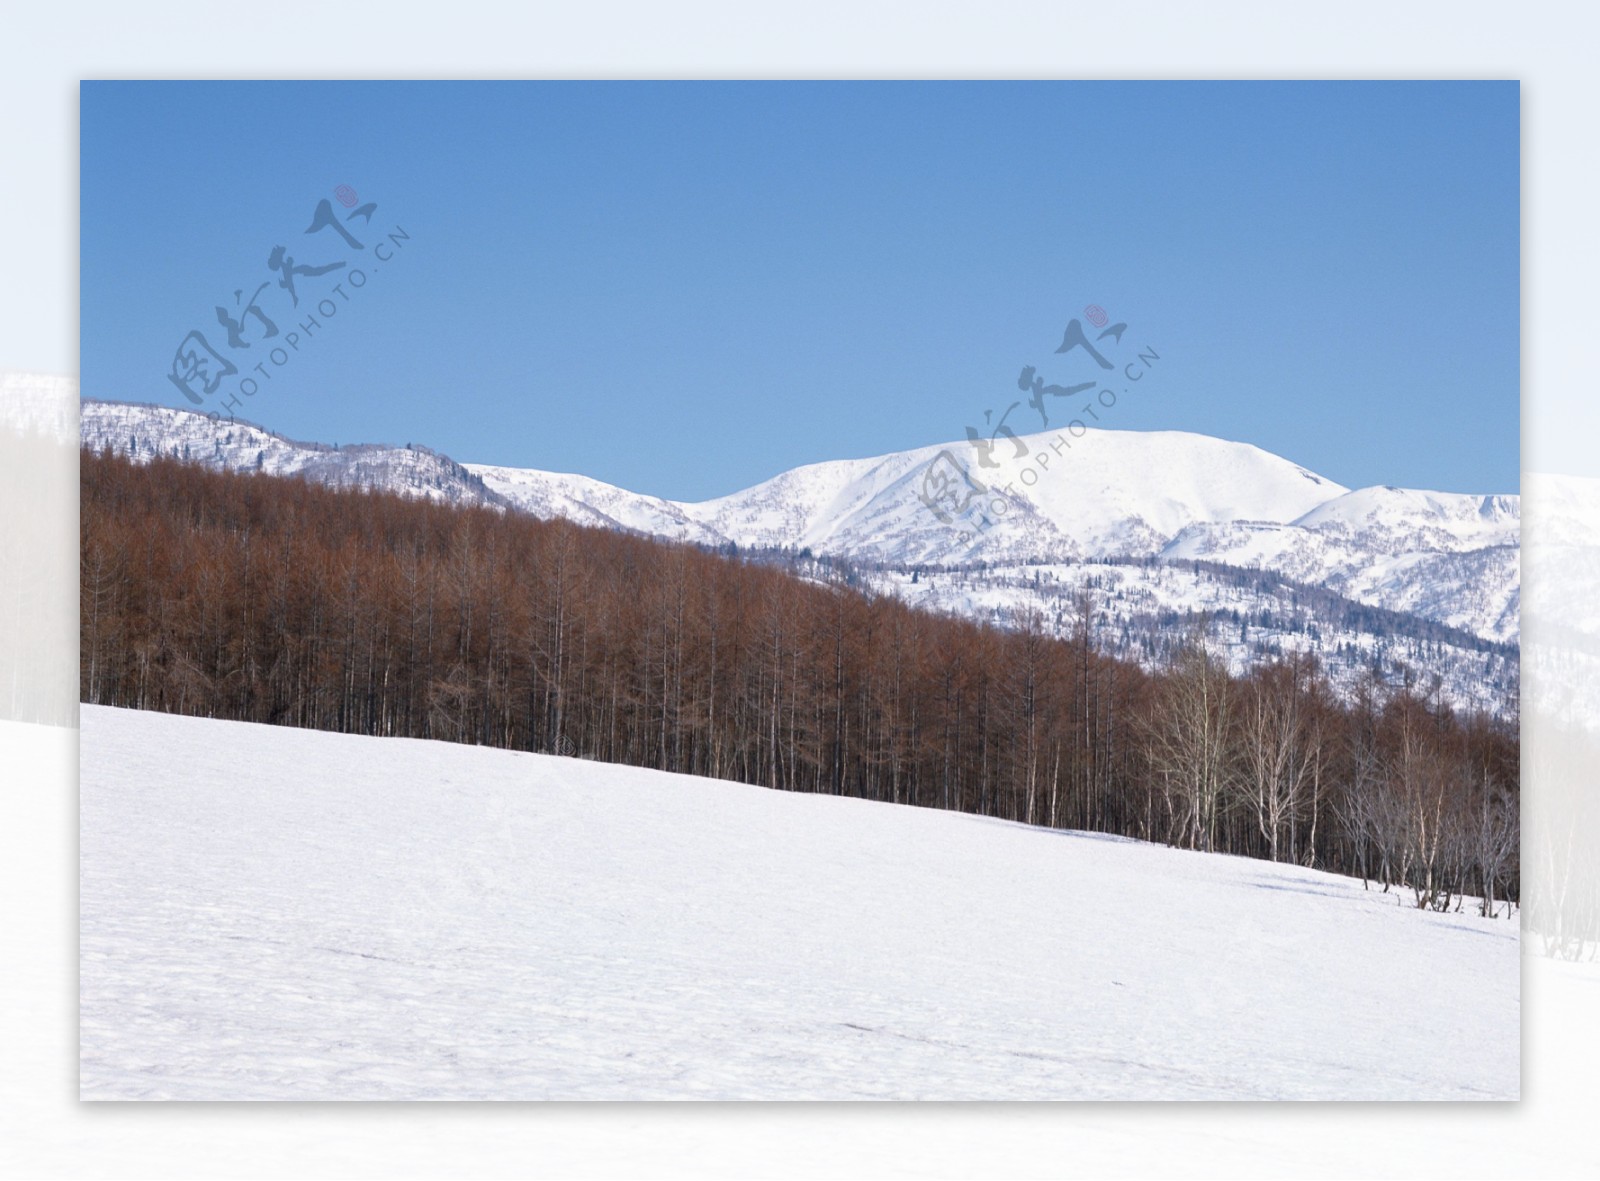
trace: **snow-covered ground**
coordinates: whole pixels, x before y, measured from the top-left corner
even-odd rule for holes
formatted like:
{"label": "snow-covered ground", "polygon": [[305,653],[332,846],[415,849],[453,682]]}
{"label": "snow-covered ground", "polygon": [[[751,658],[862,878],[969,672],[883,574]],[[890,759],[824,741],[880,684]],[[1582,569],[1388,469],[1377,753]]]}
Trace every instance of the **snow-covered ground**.
{"label": "snow-covered ground", "polygon": [[86,1098],[254,1099],[597,1098],[948,1099],[1486,1099],[1518,1096],[1518,937],[1510,922],[1417,912],[1349,880],[1298,868],[861,801],[804,795],[576,760],[416,740],[376,739],[84,706],[81,762],[81,1095]]}

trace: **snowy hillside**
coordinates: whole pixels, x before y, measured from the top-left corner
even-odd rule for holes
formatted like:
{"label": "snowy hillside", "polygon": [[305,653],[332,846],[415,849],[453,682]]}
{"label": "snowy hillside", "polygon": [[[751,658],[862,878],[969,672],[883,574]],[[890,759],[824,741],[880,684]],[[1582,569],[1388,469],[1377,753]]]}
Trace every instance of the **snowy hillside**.
{"label": "snowy hillside", "polygon": [[138,461],[159,455],[196,462],[221,470],[261,472],[272,475],[295,475],[333,486],[374,487],[452,504],[504,504],[463,466],[422,446],[359,445],[340,447],[292,441],[248,423],[212,419],[198,412],[138,404],[85,401],[81,409],[81,442],[86,448],[131,456]]}
{"label": "snowy hillside", "polygon": [[1515,642],[1519,632],[1519,499],[1515,496],[1472,496],[1381,487],[1352,491],[1252,446],[1179,432],[1089,431],[1080,437],[1025,436],[1025,455],[1003,447],[994,472],[969,467],[1007,508],[976,534],[942,523],[920,498],[927,469],[944,448],[931,447],[873,458],[808,465],[718,500],[683,504],[642,497],[603,485],[581,489],[577,477],[466,465],[508,501],[534,513],[585,518],[572,504],[588,504],[609,519],[656,535],[704,543],[731,542],[747,549],[786,548],[909,571],[918,565],[1009,566],[1148,557],[1265,569],[1373,606],[1441,623],[1495,642]]}
{"label": "snowy hillside", "polygon": [[1269,569],[1294,579],[1326,587],[1355,600],[1441,622],[1493,640],[1514,642],[1519,634],[1520,578],[1520,502],[1515,496],[1471,496],[1383,487],[1362,489],[1329,499],[1286,525],[1251,521],[1192,525],[1179,532],[1162,550],[1162,557],[1199,559],[1236,566]]}
{"label": "snowy hillside", "polygon": [[1240,520],[1288,522],[1347,490],[1257,448],[1189,433],[1091,431],[1080,438],[1038,434],[1018,441],[1029,450],[998,455],[992,473],[973,464],[972,473],[1006,506],[981,533],[953,529],[922,501],[924,474],[946,448],[933,446],[866,459],[804,465],[732,495],[697,503],[672,502],[638,495],[579,477],[512,468],[465,465],[510,502],[537,514],[573,514],[565,505],[577,500],[630,527],[677,539],[760,548],[808,549],[839,558],[900,564],[1065,559],[1086,556],[1136,556],[1156,553],[1164,542],[1190,524]]}
{"label": "snowy hillside", "polygon": [[[1431,584],[1447,622],[1434,624],[1419,614],[1368,609],[1335,590],[1283,578],[1266,569],[1197,565],[1186,562],[1136,563],[1091,560],[1070,563],[994,564],[975,570],[876,570],[861,577],[863,584],[933,611],[1010,627],[1019,611],[1036,611],[1048,630],[1063,637],[1077,634],[1080,591],[1088,590],[1093,606],[1091,629],[1097,649],[1155,670],[1166,664],[1167,648],[1181,638],[1189,620],[1208,619],[1208,648],[1236,674],[1245,675],[1265,655],[1313,653],[1336,691],[1349,701],[1366,673],[1377,665],[1392,682],[1398,668],[1422,677],[1438,676],[1443,697],[1462,708],[1500,714],[1517,699],[1520,659],[1516,646],[1483,639],[1447,620],[1474,601],[1495,570],[1466,585],[1442,580]],[[1510,576],[1517,575],[1513,550]]]}
{"label": "snowy hillside", "polygon": [[1004,442],[994,456],[996,469],[982,469],[965,443],[957,447],[968,459],[972,476],[1000,495],[1009,507],[973,542],[940,521],[920,498],[924,471],[945,448],[934,446],[876,458],[807,465],[728,497],[685,507],[739,545],[807,547],[836,556],[892,562],[1134,555],[1153,552],[1158,543],[1196,521],[1290,520],[1345,490],[1259,448],[1181,432],[1134,433],[1091,430],[1078,439],[1052,433],[1023,437],[1021,455]]}
{"label": "snowy hillside", "polygon": [[649,499],[602,485],[604,501],[568,491],[577,477],[466,465],[509,502],[540,515],[583,516],[562,501],[596,505],[610,519],[656,535],[704,543],[731,542],[745,548],[789,548],[909,571],[920,564],[1008,566],[1155,556],[1270,570],[1299,582],[1325,587],[1356,601],[1442,623],[1495,642],[1514,642],[1518,634],[1518,498],[1478,497],[1383,488],[1351,491],[1255,447],[1181,432],[1089,431],[1078,439],[1043,434],[1022,439],[1028,453],[997,455],[998,471],[971,469],[1008,507],[976,536],[943,523],[920,499],[923,477],[943,448],[931,447],[869,459],[808,465],[724,498],[689,505]]}
{"label": "snowy hillside", "polygon": [[725,544],[729,538],[692,517],[684,504],[637,494],[585,476],[481,465],[463,465],[506,503],[542,519],[566,518],[585,525],[627,529],[671,540],[707,545]]}
{"label": "snowy hillside", "polygon": [[[1158,565],[1124,565],[1117,584],[1138,606],[1112,607],[1111,628],[1127,645],[1150,653],[1187,628],[1194,612],[1225,612],[1230,622],[1213,626],[1213,641],[1231,645],[1243,625],[1245,645],[1232,654],[1238,668],[1271,651],[1313,651],[1341,681],[1352,682],[1377,658],[1390,678],[1439,676],[1445,694],[1460,706],[1502,708],[1516,678],[1482,673],[1515,657],[1483,646],[1515,645],[1520,635],[1519,497],[1436,493],[1386,487],[1351,490],[1253,446],[1183,432],[1044,434],[997,442],[993,469],[982,467],[967,443],[950,445],[984,487],[989,524],[977,532],[944,522],[923,500],[928,472],[945,448],[928,447],[876,457],[806,465],[716,500],[688,504],[640,494],[579,475],[455,462],[425,449],[367,446],[338,448],[292,442],[250,426],[215,421],[188,411],[90,401],[83,405],[83,443],[132,455],[170,454],[233,470],[297,473],[331,484],[372,486],[458,503],[486,503],[702,545],[812,553],[855,568],[879,588],[942,609],[1003,622],[1014,608],[1036,606],[1055,614],[1030,588],[1043,579],[1088,584],[1100,576],[1092,567],[1104,561],[1200,562],[1272,573],[1349,601],[1328,612],[1282,611],[1282,598],[1190,573],[1204,587],[1177,596]],[[913,575],[930,567],[955,571],[963,584],[980,583],[977,594],[933,595]],[[1376,629],[1357,623],[1349,603],[1396,614]],[[1284,625],[1263,624],[1252,647],[1247,622],[1267,615]],[[1457,634],[1441,635],[1424,625],[1441,625]]]}
{"label": "snowy hillside", "polygon": [[190,1099],[853,1099],[1486,1099],[1518,1096],[1519,956],[1515,923],[1416,911],[1350,880],[1308,870],[943,813],[447,743],[360,737],[84,706],[81,762],[81,1096]]}

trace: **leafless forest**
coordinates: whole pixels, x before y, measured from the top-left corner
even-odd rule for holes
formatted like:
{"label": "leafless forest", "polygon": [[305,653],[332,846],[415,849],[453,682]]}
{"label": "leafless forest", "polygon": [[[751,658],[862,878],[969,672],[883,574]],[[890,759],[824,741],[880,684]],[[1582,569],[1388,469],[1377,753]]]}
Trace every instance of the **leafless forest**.
{"label": "leafless forest", "polygon": [[1089,640],[1095,602],[1079,600],[1077,640],[1057,640],[1026,614],[1002,630],[929,614],[739,557],[484,508],[457,508],[258,475],[222,474],[167,459],[142,465],[85,451],[81,468],[81,698],[86,702],[364,734],[412,736],[564,754],[799,790],[970,812],[1033,824],[1121,834],[1195,848],[1289,861],[1360,876],[1409,905],[1509,915],[1518,893],[1518,735],[1515,721],[1457,714],[1416,690],[1370,681],[1355,702],[1336,701],[1312,661],[1271,663],[1236,679],[1195,643],[1161,676],[1095,652]]}

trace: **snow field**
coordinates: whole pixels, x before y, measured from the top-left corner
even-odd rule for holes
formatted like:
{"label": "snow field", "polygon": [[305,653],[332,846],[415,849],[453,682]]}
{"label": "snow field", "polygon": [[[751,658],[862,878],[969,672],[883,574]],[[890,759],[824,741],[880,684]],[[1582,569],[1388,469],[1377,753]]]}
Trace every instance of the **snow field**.
{"label": "snow field", "polygon": [[1514,923],[1417,912],[1347,879],[1293,867],[870,802],[805,795],[579,760],[405,739],[381,739],[83,706],[81,771],[81,1097],[95,1099],[1507,1099],[1518,1096],[1518,939]]}

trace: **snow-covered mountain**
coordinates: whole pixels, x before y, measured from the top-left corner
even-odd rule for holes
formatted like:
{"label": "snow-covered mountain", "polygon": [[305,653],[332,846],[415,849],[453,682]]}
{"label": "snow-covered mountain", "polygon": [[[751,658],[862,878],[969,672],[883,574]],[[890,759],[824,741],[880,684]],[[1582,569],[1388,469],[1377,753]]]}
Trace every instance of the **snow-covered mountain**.
{"label": "snow-covered mountain", "polygon": [[1502,495],[1476,496],[1381,487],[1361,489],[1332,497],[1287,524],[1261,521],[1204,522],[1187,526],[1161,548],[1166,559],[1192,559],[1274,571],[1292,579],[1330,588],[1357,601],[1413,614],[1499,641],[1515,641],[1519,633],[1519,497]]}
{"label": "snow-covered mountain", "polygon": [[1076,439],[1040,434],[1019,440],[1028,451],[999,458],[993,475],[968,467],[986,485],[987,528],[963,529],[941,520],[923,499],[924,477],[946,448],[930,447],[872,458],[807,465],[726,497],[699,503],[679,503],[644,497],[579,477],[466,464],[492,490],[519,507],[542,516],[599,517],[663,537],[748,548],[802,549],[852,562],[910,568],[920,565],[1010,567],[1131,558],[1188,559],[1272,571],[1292,580],[1329,588],[1360,603],[1420,616],[1497,642],[1514,641],[1518,633],[1518,498],[1414,491],[1387,487],[1352,491],[1257,447],[1187,433],[1090,431]]}
{"label": "snow-covered mountain", "polygon": [[127,455],[139,461],[161,455],[199,463],[218,470],[255,472],[283,476],[302,476],[318,483],[342,487],[373,487],[451,504],[507,504],[464,466],[425,447],[363,444],[343,447],[294,441],[243,421],[220,421],[198,412],[141,404],[83,401],[80,416],[81,444],[87,449]]}
{"label": "snow-covered mountain", "polygon": [[[1026,451],[996,457],[993,471],[968,463],[970,475],[986,489],[974,506],[988,516],[984,526],[963,528],[941,518],[925,500],[927,474],[951,448],[932,446],[865,459],[833,461],[802,466],[730,495],[699,503],[664,502],[584,480],[581,498],[594,505],[593,490],[603,488],[605,511],[630,526],[694,541],[731,542],[743,547],[805,549],[839,558],[899,564],[1027,561],[1155,554],[1164,542],[1188,525],[1242,520],[1291,521],[1346,489],[1255,447],[1192,434],[1092,431],[1077,439],[1038,434],[1017,440]],[[521,507],[539,513],[579,491],[579,477],[469,464],[487,485]]]}
{"label": "snow-covered mountain", "polygon": [[83,444],[134,456],[175,455],[222,469],[301,475],[327,484],[374,486],[452,503],[486,504],[691,543],[814,556],[868,585],[936,609],[1004,623],[1017,608],[1033,608],[1064,630],[1077,592],[1089,588],[1101,602],[1094,629],[1104,647],[1152,662],[1161,660],[1163,643],[1201,614],[1237,669],[1271,650],[1313,650],[1346,683],[1376,663],[1394,674],[1439,675],[1445,694],[1463,704],[1498,707],[1514,689],[1520,601],[1520,499],[1377,487],[1352,490],[1258,447],[1189,433],[1092,430],[998,441],[989,467],[967,443],[806,465],[718,499],[688,504],[637,493],[580,475],[456,462],[422,447],[300,444],[259,428],[172,408],[86,401],[82,413]]}

